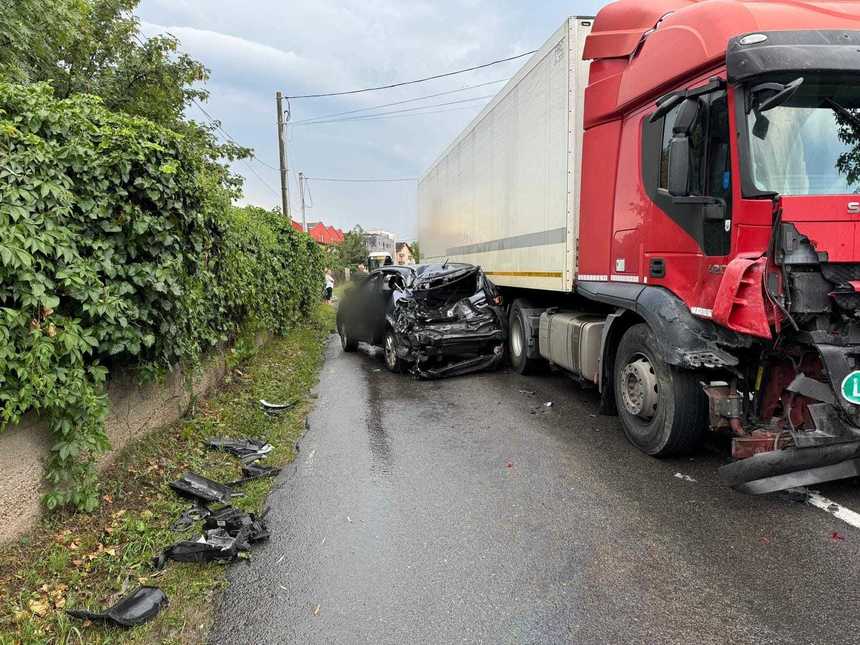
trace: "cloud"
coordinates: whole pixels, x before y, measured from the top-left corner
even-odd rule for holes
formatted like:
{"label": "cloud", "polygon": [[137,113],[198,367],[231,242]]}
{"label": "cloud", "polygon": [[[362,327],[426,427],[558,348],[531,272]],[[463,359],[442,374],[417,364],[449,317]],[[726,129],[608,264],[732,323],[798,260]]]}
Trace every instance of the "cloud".
{"label": "cloud", "polygon": [[[254,148],[259,159],[277,166],[274,91],[296,94],[367,87],[421,77],[502,58],[539,46],[558,27],[571,8],[568,1],[556,0],[527,5],[515,0],[421,0],[406,3],[401,0],[258,0],[241,4],[231,0],[143,0],[138,12],[146,36],[168,31],[180,39],[182,50],[204,63],[211,70],[209,110],[235,139]],[[291,129],[289,149],[291,169],[312,176],[359,177],[406,177],[419,175],[480,109],[372,121],[357,121]],[[415,235],[415,186],[407,184],[353,185],[311,183],[315,206],[311,217],[343,227],[355,226],[390,228],[408,240]],[[521,61],[469,74],[389,91],[332,99],[292,101],[293,120],[351,110],[459,88],[513,75]],[[269,207],[279,204],[279,173],[256,163],[254,167],[263,182],[240,163],[235,169],[247,178],[246,200]],[[492,93],[496,86],[428,101],[439,102]],[[595,0],[588,0],[573,8],[575,13],[586,13]],[[294,213],[298,210],[297,188],[292,186]],[[192,107],[189,115],[202,118]]]}

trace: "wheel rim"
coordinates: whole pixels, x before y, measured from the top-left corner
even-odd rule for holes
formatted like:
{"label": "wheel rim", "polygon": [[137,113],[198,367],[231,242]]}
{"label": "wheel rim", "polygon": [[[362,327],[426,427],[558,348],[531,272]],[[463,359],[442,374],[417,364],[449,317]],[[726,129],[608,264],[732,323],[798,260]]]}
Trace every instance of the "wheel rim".
{"label": "wheel rim", "polygon": [[632,357],[631,362],[624,367],[621,374],[620,387],[624,408],[631,415],[639,418],[647,422],[651,421],[657,414],[659,401],[659,383],[654,369],[649,359],[643,355]]}
{"label": "wheel rim", "polygon": [[388,333],[385,338],[384,350],[386,362],[389,368],[393,369],[396,366],[397,358],[393,334]]}
{"label": "wheel rim", "polygon": [[524,343],[522,329],[522,325],[518,317],[513,320],[511,339],[511,351],[514,357],[519,358],[522,354]]}

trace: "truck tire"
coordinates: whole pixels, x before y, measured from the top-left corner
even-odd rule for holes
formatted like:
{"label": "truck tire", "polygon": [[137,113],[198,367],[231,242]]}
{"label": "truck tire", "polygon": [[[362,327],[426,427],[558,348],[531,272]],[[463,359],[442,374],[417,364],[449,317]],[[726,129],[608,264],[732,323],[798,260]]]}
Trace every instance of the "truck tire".
{"label": "truck tire", "polygon": [[343,351],[348,353],[357,351],[358,346],[358,341],[350,335],[346,323],[342,320],[338,320],[337,328],[340,338]]}
{"label": "truck tire", "polygon": [[699,381],[694,373],[677,369],[661,361],[656,338],[648,325],[638,324],[629,328],[622,337],[617,352],[613,376],[616,404],[625,434],[630,442],[645,453],[657,457],[686,454],[696,449],[701,442],[706,428],[708,415],[707,402]]}
{"label": "truck tire", "polygon": [[397,343],[394,331],[390,327],[387,328],[383,338],[384,361],[387,369],[393,373],[403,373],[406,368],[406,364],[402,359],[397,356],[396,349]]}
{"label": "truck tire", "polygon": [[522,300],[514,302],[510,312],[509,325],[508,354],[512,368],[518,373],[524,375],[534,373],[539,365],[540,360],[528,357],[528,339],[526,331],[528,327],[521,305]]}

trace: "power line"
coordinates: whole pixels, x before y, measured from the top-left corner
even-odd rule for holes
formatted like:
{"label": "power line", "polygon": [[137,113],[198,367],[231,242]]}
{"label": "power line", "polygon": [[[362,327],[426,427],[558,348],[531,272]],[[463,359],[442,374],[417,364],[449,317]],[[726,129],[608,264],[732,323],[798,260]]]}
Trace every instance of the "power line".
{"label": "power line", "polygon": [[296,121],[290,122],[290,125],[297,125],[313,121],[338,117],[368,111],[410,103],[432,98],[444,96],[462,92],[505,82],[510,79],[501,79],[494,81],[473,85],[453,90],[431,94],[400,101],[347,111],[339,113],[318,116]]}
{"label": "power line", "polygon": [[485,95],[487,96],[476,97],[454,101],[427,105],[366,115],[348,117],[344,118],[321,120],[314,120],[306,121],[301,123],[297,122],[292,124],[293,126],[304,125],[313,125],[325,123],[364,120],[372,120],[381,117],[424,110],[431,108],[442,107],[484,100],[492,98],[495,95]]}
{"label": "power line", "polygon": [[285,98],[292,99],[298,99],[317,98],[341,96],[390,89],[403,86],[415,84],[452,76],[485,68],[529,56],[537,52],[539,50],[534,50],[514,56],[489,62],[481,65],[409,81],[374,87],[355,90],[303,95],[289,96]]}
{"label": "power line", "polygon": [[[220,122],[211,115],[196,99],[192,98],[192,101],[210,121],[213,126],[217,128],[227,140],[237,146],[245,148],[246,147],[237,142],[228,132],[221,127]],[[279,196],[279,194],[254,168],[246,159],[241,159],[245,163],[248,169],[274,196]],[[250,159],[256,161],[261,164],[274,170],[279,170],[258,159],[252,154]]]}
{"label": "power line", "polygon": [[247,163],[247,160],[242,160],[246,162],[247,167],[264,186],[276,197],[280,198],[280,193],[277,191],[269,184],[259,174],[250,163]]}
{"label": "power line", "polygon": [[382,120],[421,116],[432,115],[457,111],[470,110],[481,106],[461,106],[457,107],[437,110],[431,110],[424,112],[416,112],[404,114],[380,115],[372,115],[359,119],[351,119],[333,120],[302,124],[306,126],[327,125],[341,123],[345,121],[357,121],[364,122],[376,120]]}
{"label": "power line", "polygon": [[[210,114],[197,100],[192,97],[191,100],[194,105],[206,116],[214,127],[221,132],[224,137],[232,144],[242,148],[251,149],[248,147],[240,143],[234,138],[221,126],[221,122]],[[279,168],[265,162],[258,158],[252,151],[250,155],[250,159],[268,168],[279,172]]]}
{"label": "power line", "polygon": [[306,180],[310,180],[322,182],[349,183],[383,183],[406,182],[413,182],[417,181],[417,178],[331,178],[305,177]]}

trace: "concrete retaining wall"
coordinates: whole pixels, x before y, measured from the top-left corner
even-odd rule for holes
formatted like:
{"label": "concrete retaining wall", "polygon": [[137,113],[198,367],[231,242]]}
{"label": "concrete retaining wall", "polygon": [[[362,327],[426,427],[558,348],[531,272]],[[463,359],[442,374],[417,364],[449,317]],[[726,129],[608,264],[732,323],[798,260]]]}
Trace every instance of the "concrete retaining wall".
{"label": "concrete retaining wall", "polygon": [[[108,388],[109,411],[105,426],[113,450],[100,461],[102,468],[109,464],[114,456],[132,440],[152,430],[175,422],[186,412],[193,396],[202,397],[223,382],[226,371],[226,353],[219,353],[210,357],[201,373],[193,378],[193,387],[189,389],[184,374],[177,370],[162,383],[141,386],[128,374],[112,375]],[[52,443],[46,425],[37,418],[29,418],[19,426],[11,427],[6,433],[0,433],[0,542],[8,541],[24,533],[34,525],[41,512],[40,500],[44,493],[43,480],[43,462]],[[257,340],[258,345],[263,344],[267,338],[261,335]]]}

